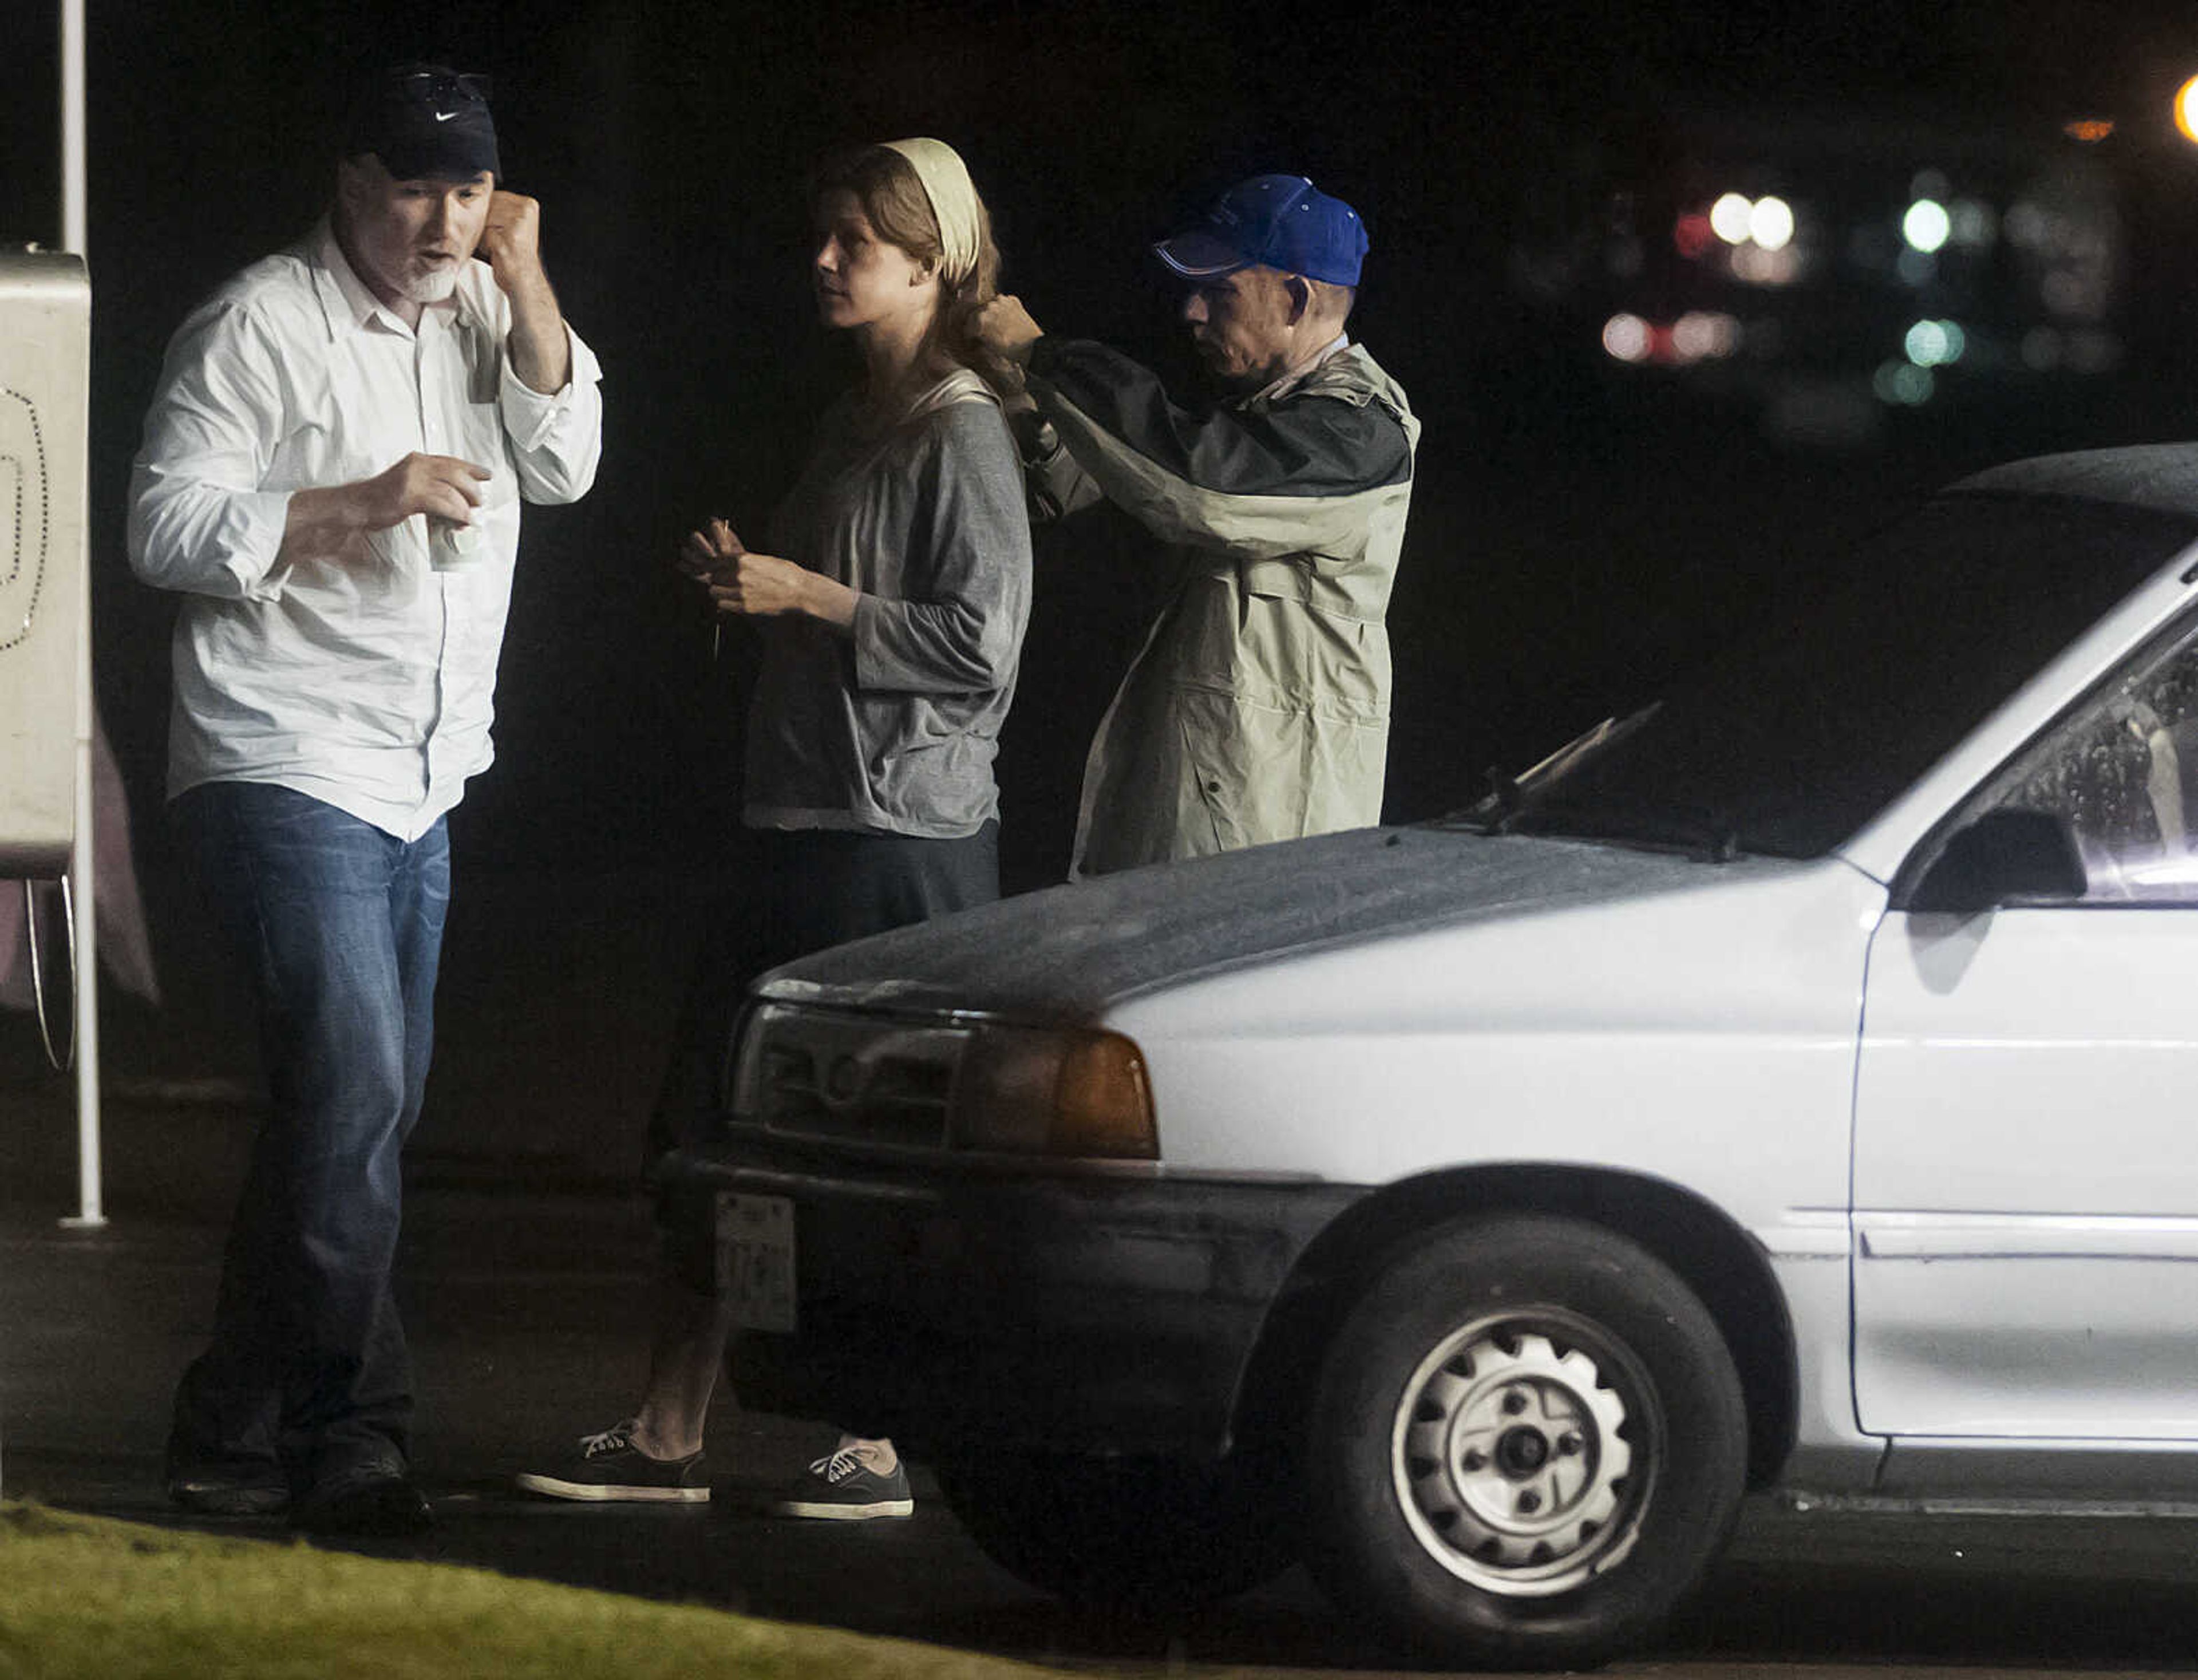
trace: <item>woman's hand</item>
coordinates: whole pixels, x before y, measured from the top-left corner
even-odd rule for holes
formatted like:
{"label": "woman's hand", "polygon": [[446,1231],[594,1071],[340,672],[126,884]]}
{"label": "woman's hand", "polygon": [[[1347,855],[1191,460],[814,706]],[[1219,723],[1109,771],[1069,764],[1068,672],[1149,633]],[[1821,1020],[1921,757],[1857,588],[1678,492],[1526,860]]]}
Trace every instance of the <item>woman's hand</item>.
{"label": "woman's hand", "polygon": [[768,617],[797,615],[811,617],[844,629],[852,625],[858,592],[788,560],[747,550],[725,520],[713,518],[706,531],[691,532],[681,553],[682,568],[705,584],[715,612],[728,616]]}
{"label": "woman's hand", "polygon": [[726,520],[712,517],[706,528],[690,532],[681,548],[675,562],[685,575],[707,586],[713,584],[720,572],[732,568],[745,549]]}
{"label": "woman's hand", "polygon": [[811,613],[811,584],[828,581],[782,558],[744,551],[718,570],[708,581],[708,592],[718,612],[747,616],[771,616]]}

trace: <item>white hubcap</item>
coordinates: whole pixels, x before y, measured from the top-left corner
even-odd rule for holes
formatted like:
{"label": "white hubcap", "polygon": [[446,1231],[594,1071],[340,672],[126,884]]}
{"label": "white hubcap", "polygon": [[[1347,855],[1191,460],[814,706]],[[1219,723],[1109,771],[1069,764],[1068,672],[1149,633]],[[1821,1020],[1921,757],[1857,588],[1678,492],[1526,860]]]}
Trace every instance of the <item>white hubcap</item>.
{"label": "white hubcap", "polygon": [[[1394,1419],[1392,1455],[1396,1488],[1406,1520],[1425,1549],[1450,1571],[1478,1586],[1509,1596],[1544,1596],[1573,1589],[1629,1550],[1646,1500],[1647,1453],[1654,1450],[1619,1386],[1627,1373],[1589,1351],[1600,1339],[1570,1335],[1561,1321],[1538,1314],[1531,1321],[1512,1316],[1464,1326],[1432,1349],[1405,1387]],[[1637,1397],[1646,1392],[1637,1382],[1625,1385]]]}

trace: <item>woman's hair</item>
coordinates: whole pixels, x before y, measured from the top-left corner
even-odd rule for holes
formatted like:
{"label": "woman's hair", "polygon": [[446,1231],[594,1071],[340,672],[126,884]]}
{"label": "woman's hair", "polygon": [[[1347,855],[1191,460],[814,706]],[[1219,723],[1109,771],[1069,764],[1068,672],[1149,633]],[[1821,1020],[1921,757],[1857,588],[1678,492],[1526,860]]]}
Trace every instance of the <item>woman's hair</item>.
{"label": "woman's hair", "polygon": [[[913,165],[898,152],[880,144],[850,148],[826,157],[811,180],[811,202],[841,189],[853,194],[875,233],[918,261],[943,262],[944,243],[930,198]],[[980,195],[976,202],[978,249],[969,271],[958,284],[949,284],[941,270],[939,309],[931,328],[932,341],[951,358],[990,378],[965,323],[976,306],[997,296],[1001,258],[992,239],[989,214]]]}

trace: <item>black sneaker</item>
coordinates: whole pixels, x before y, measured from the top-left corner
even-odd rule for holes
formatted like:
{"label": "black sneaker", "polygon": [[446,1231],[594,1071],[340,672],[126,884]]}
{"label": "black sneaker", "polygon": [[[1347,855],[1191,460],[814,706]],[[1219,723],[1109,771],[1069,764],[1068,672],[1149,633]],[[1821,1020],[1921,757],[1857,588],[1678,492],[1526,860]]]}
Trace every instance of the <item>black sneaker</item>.
{"label": "black sneaker", "polygon": [[409,1538],[427,1533],[434,1523],[431,1506],[408,1477],[383,1471],[349,1474],[311,1488],[292,1505],[289,1520],[292,1528],[317,1538]]}
{"label": "black sneaker", "polygon": [[638,1421],[630,1419],[613,1428],[581,1439],[575,1458],[553,1473],[523,1473],[515,1479],[520,1489],[549,1497],[599,1502],[700,1503],[710,1499],[708,1478],[701,1451],[672,1461],[645,1454],[632,1440]]}
{"label": "black sneaker", "polygon": [[868,1467],[852,1448],[842,1448],[812,1462],[786,1494],[772,1501],[768,1509],[775,1515],[827,1520],[851,1520],[911,1516],[914,1507],[904,1466],[897,1461],[893,1470],[882,1475]]}
{"label": "black sneaker", "polygon": [[171,1501],[183,1509],[202,1514],[231,1517],[279,1515],[288,1510],[291,1503],[290,1489],[276,1471],[264,1475],[232,1474],[201,1468],[171,1472],[165,1488]]}

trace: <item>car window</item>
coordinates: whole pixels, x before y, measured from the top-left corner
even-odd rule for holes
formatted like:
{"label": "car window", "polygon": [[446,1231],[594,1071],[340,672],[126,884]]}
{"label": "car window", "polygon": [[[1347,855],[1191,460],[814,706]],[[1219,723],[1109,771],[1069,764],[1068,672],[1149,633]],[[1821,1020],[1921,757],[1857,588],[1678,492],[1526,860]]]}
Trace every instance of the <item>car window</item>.
{"label": "car window", "polygon": [[2088,875],[2087,902],[2198,904],[2198,621],[2192,621],[2163,649],[2158,645],[2141,654],[2018,759],[1994,807],[2050,812],[2069,822]]}
{"label": "car window", "polygon": [[1859,548],[1835,577],[1795,580],[1782,610],[1656,706],[1533,781],[1504,826],[1518,832],[1641,835],[1792,857],[1819,856],[1838,846],[1951,748],[2071,640],[2198,534],[2189,516],[2058,497],[1959,492],[1940,497]]}

